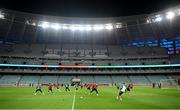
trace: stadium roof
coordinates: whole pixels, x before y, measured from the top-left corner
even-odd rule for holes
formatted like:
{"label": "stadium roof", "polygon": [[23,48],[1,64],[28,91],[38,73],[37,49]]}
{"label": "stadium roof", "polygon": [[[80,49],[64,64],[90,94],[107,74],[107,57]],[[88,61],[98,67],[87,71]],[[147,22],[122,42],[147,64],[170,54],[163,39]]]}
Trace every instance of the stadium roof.
{"label": "stadium roof", "polygon": [[10,0],[6,0],[6,2],[1,2],[0,7],[1,8],[9,9],[19,11],[32,13],[37,14],[49,15],[56,16],[77,17],[109,17],[126,16],[143,14],[147,14],[160,11],[166,9],[173,7],[174,7],[180,4],[180,0],[130,0],[52,0],[31,0],[27,2],[28,1]]}
{"label": "stadium roof", "polygon": [[107,45],[140,46],[159,46],[164,47],[169,49],[169,52],[180,49],[180,42],[179,38],[180,34],[180,27],[179,23],[180,17],[180,5],[165,9],[161,11],[149,13],[150,14],[142,14],[129,16],[109,17],[64,17],[63,15],[59,16],[54,16],[46,14],[39,14],[23,12],[14,10],[4,9],[5,8],[0,9],[0,44],[5,44],[28,43],[49,43],[66,44],[70,43],[77,44],[102,44]]}

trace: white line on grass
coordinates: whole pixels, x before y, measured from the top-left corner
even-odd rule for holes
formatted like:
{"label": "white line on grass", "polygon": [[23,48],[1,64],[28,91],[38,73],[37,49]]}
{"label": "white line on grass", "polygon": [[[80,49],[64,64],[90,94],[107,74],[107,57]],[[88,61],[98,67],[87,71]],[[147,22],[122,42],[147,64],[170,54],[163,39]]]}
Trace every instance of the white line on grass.
{"label": "white line on grass", "polygon": [[75,91],[73,99],[72,108],[72,110],[74,110],[75,103],[76,91]]}

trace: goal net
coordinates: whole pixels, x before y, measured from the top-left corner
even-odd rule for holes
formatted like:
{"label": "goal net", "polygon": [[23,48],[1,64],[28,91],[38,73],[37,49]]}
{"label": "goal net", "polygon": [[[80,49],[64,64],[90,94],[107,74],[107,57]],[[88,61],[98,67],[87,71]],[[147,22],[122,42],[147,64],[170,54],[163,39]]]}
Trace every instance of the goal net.
{"label": "goal net", "polygon": [[161,79],[160,82],[162,90],[163,89],[179,89],[178,79]]}

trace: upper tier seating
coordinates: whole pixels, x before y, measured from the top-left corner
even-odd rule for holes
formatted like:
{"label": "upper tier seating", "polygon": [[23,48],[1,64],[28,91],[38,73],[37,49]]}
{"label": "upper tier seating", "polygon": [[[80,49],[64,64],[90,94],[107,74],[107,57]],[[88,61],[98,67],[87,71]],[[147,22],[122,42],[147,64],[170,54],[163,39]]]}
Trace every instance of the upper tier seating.
{"label": "upper tier seating", "polygon": [[92,58],[90,57],[97,58],[117,57],[126,58],[148,57],[161,56],[167,56],[167,51],[165,48],[155,47],[125,47],[115,46],[95,45],[82,45],[78,44],[74,45],[73,44],[63,45],[59,46],[61,45],[46,44],[48,45],[42,44],[35,44],[31,45],[25,44],[16,44],[12,45],[0,45],[0,50],[1,56],[7,56],[5,55],[12,56],[35,56],[52,58],[56,58],[63,57],[61,58],[74,57],[81,57]]}

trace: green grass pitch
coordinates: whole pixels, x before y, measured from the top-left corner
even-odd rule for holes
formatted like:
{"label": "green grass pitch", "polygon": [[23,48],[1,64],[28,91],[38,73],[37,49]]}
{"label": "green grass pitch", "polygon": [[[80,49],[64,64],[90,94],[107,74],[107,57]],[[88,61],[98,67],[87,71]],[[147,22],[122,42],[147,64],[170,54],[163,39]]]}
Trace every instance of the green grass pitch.
{"label": "green grass pitch", "polygon": [[95,93],[88,95],[90,94],[85,94],[86,89],[84,88],[81,90],[75,92],[75,88],[71,88],[71,92],[65,92],[64,88],[61,88],[61,92],[57,91],[57,89],[53,89],[54,93],[48,93],[47,91],[47,87],[43,87],[43,91],[45,92],[45,96],[39,93],[35,97],[34,92],[35,88],[25,87],[0,87],[0,109],[67,109],[71,110],[86,109],[180,109],[180,92],[179,90],[167,89],[162,89],[147,87],[135,86],[133,91],[129,94],[128,93],[124,94],[123,95],[123,100],[121,101],[117,101],[116,99],[117,91],[116,87],[100,87],[98,88],[99,92],[99,97],[98,95],[97,97]]}

